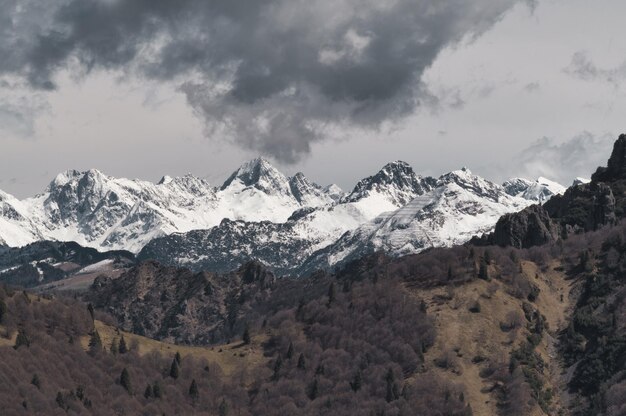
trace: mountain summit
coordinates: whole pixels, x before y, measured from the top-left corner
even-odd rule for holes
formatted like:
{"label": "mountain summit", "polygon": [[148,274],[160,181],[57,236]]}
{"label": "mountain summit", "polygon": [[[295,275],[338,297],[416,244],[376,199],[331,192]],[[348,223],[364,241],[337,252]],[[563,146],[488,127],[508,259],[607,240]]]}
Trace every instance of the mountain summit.
{"label": "mountain summit", "polygon": [[288,178],[277,170],[270,162],[263,158],[256,158],[241,165],[224,183],[220,189],[222,191],[232,186],[254,187],[267,193],[279,192],[285,194],[289,192]]}
{"label": "mountain summit", "polygon": [[397,207],[404,205],[417,196],[421,195],[432,189],[435,183],[435,179],[428,177],[424,178],[416,174],[413,169],[408,163],[401,161],[395,161],[386,165],[378,172],[374,175],[359,181],[350,194],[346,196],[345,200],[349,202],[354,202],[369,196],[376,194],[382,195],[390,200]]}

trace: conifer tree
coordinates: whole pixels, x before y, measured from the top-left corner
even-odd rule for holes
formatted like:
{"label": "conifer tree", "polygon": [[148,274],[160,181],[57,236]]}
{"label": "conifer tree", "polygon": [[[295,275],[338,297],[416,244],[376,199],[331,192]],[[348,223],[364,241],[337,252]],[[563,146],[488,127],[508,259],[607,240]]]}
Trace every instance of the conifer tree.
{"label": "conifer tree", "polygon": [[299,356],[297,366],[297,368],[302,370],[306,369],[306,362],[304,356],[302,352]]}
{"label": "conifer tree", "polygon": [[32,378],[31,383],[33,385],[39,389],[41,389],[41,382],[38,376],[39,375],[35,373]]}
{"label": "conifer tree", "polygon": [[102,350],[102,344],[100,336],[97,330],[93,329],[95,330],[91,333],[91,335],[89,343],[89,349],[91,353],[94,353]]}
{"label": "conifer tree", "polygon": [[120,354],[124,354],[128,352],[128,350],[127,345],[124,338],[124,335],[122,334],[121,338],[120,338],[118,350]]}
{"label": "conifer tree", "polygon": [[331,282],[331,283],[328,290],[328,301],[327,305],[329,308],[334,301],[335,301],[336,293],[335,286],[334,282]]}
{"label": "conifer tree", "polygon": [[4,318],[6,315],[8,311],[8,309],[6,304],[4,301],[0,299],[0,324],[3,323]]}
{"label": "conifer tree", "polygon": [[319,389],[318,380],[319,379],[315,378],[314,379],[310,386],[309,387],[308,395],[309,399],[313,401],[314,400],[316,399],[319,393]]}
{"label": "conifer tree", "polygon": [[57,394],[56,398],[56,402],[59,407],[65,410],[66,408],[66,404],[65,399],[62,393],[62,392],[59,391]]}
{"label": "conifer tree", "polygon": [[297,320],[301,320],[302,319],[302,315],[305,304],[306,304],[304,298],[300,298],[296,312],[296,318]]}
{"label": "conifer tree", "polygon": [[386,401],[390,402],[398,399],[400,395],[399,393],[397,384],[395,382],[395,378],[392,370],[390,367],[385,378],[387,384]]}
{"label": "conifer tree", "polygon": [[162,398],[162,390],[159,382],[157,381],[155,381],[152,388],[152,392],[154,397],[159,399]]}
{"label": "conifer tree", "polygon": [[483,260],[480,263],[478,274],[478,277],[484,280],[485,280],[489,281],[490,279],[487,262]]}
{"label": "conifer tree", "polygon": [[228,405],[224,398],[222,400],[219,406],[218,413],[219,411],[219,416],[228,416],[229,408],[228,410]]}
{"label": "conifer tree", "polygon": [[250,334],[249,325],[246,323],[243,334],[242,339],[242,340],[245,345],[249,345],[251,342],[251,338]]}
{"label": "conifer tree", "polygon": [[169,375],[174,379],[178,379],[179,375],[179,363],[177,359],[175,358],[174,358],[171,365]]}
{"label": "conifer tree", "polygon": [[177,351],[175,355],[175,359],[177,362],[179,366],[180,366],[182,358],[179,352]]}
{"label": "conifer tree", "polygon": [[289,360],[293,359],[294,349],[292,342],[290,342],[286,355],[286,358]]}
{"label": "conifer tree", "polygon": [[93,305],[90,302],[87,307],[88,310],[90,314],[92,321],[96,320],[95,319],[95,313]]}
{"label": "conifer tree", "polygon": [[350,385],[353,391],[356,392],[361,388],[362,384],[362,375],[360,370],[358,371],[357,371]]}
{"label": "conifer tree", "polygon": [[122,371],[120,378],[120,385],[125,388],[126,391],[130,394],[132,394],[132,389],[130,377],[128,370],[125,367]]}
{"label": "conifer tree", "polygon": [[193,400],[197,400],[199,396],[199,393],[196,381],[195,380],[193,378],[189,389],[189,395]]}
{"label": "conifer tree", "polygon": [[274,367],[274,372],[272,378],[275,381],[279,379],[280,375],[280,370],[282,366],[283,360],[282,362],[282,357],[279,355],[275,362]]}
{"label": "conifer tree", "polygon": [[490,250],[486,249],[484,252],[484,260],[487,264],[487,265],[491,264],[492,258]]}
{"label": "conifer tree", "polygon": [[113,339],[111,342],[110,348],[110,352],[114,355],[117,355],[119,351],[119,347],[118,340],[117,338],[113,338]]}
{"label": "conifer tree", "polygon": [[23,346],[30,347],[30,341],[26,334],[26,332],[22,329],[21,328],[18,332],[15,343],[14,348],[15,349],[17,350],[20,346]]}
{"label": "conifer tree", "polygon": [[148,383],[144,392],[144,397],[147,399],[149,399],[153,397],[153,390],[151,385],[149,384]]}

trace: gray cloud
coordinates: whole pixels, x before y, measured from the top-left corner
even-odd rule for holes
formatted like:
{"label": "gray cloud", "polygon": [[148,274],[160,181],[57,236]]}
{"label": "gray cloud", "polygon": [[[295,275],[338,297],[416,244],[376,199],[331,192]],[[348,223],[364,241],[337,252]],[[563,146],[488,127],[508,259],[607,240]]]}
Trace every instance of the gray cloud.
{"label": "gray cloud", "polygon": [[54,75],[65,68],[84,75],[95,69],[120,70],[130,75],[179,83],[193,110],[205,120],[207,134],[273,156],[282,161],[293,162],[310,151],[311,144],[329,137],[340,137],[348,129],[374,129],[410,114],[422,103],[434,99],[421,82],[422,75],[442,50],[465,39],[478,36],[493,25],[517,0],[394,0],[390,1],[358,0],[177,0],[0,0],[0,54],[8,59],[0,60],[0,72],[25,74],[31,85],[40,89],[55,89]]}
{"label": "gray cloud", "polygon": [[588,132],[584,132],[564,142],[558,142],[553,139],[545,137],[536,141],[521,152],[512,165],[517,175],[529,178],[535,178],[539,176],[543,176],[567,186],[577,177],[590,177],[597,167],[606,165],[607,160],[616,137],[612,134],[594,135]]}
{"label": "gray cloud", "polygon": [[541,88],[540,84],[537,82],[533,82],[526,84],[523,88],[524,91],[528,93],[533,93],[538,92]]}
{"label": "gray cloud", "polygon": [[572,57],[570,64],[565,68],[565,72],[579,79],[587,81],[595,81],[595,80],[607,82],[616,85],[616,86],[626,79],[626,62],[623,63],[613,68],[600,68],[595,64],[586,52],[582,51],[577,51]]}
{"label": "gray cloud", "polygon": [[0,133],[14,137],[29,138],[33,136],[35,132],[35,125],[37,117],[44,112],[47,108],[45,100],[39,92],[34,94],[24,87],[23,83],[0,78]]}

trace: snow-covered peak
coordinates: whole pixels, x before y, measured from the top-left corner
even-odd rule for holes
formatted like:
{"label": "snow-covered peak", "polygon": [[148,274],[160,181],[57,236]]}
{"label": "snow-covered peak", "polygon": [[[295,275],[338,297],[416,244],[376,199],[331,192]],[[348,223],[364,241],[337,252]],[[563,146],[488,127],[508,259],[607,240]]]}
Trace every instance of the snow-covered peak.
{"label": "snow-covered peak", "polygon": [[412,168],[408,163],[400,161],[396,161],[387,164],[376,174],[359,181],[351,193],[343,199],[347,202],[353,202],[361,200],[368,197],[380,195],[391,202],[394,206],[399,207],[404,205],[417,196],[423,194],[431,189],[434,184],[434,179],[430,178],[423,178],[415,173]]}
{"label": "snow-covered peak", "polygon": [[561,194],[565,192],[566,188],[562,185],[558,183],[543,177],[539,177],[536,182],[540,185],[546,188],[556,195],[557,194]]}
{"label": "snow-covered peak", "polygon": [[187,174],[181,177],[173,177],[175,178],[165,177],[165,182],[162,178],[158,185],[171,191],[185,192],[190,194],[199,196],[214,195],[215,191],[207,181],[201,178],[199,178],[191,174]]}
{"label": "snow-covered peak", "polygon": [[256,158],[241,165],[224,183],[221,188],[221,191],[233,186],[241,188],[252,187],[269,194],[279,193],[280,194],[285,194],[289,192],[289,185],[287,177],[275,168],[270,162],[263,158]]}
{"label": "snow-covered peak", "polygon": [[489,198],[497,202],[500,197],[505,193],[502,187],[474,174],[467,168],[464,167],[462,169],[456,170],[443,175],[437,180],[437,188],[453,184],[459,187],[482,197]]}
{"label": "snow-covered peak", "polygon": [[532,181],[522,178],[514,178],[504,182],[502,186],[509,195],[523,198],[535,202],[543,203],[555,195],[561,194],[565,192],[566,188],[555,182],[543,177],[539,177],[536,181]]}
{"label": "snow-covered peak", "polygon": [[58,188],[62,187],[69,184],[75,183],[80,180],[87,181],[94,183],[105,181],[107,177],[104,173],[96,169],[90,169],[86,171],[82,171],[71,169],[64,172],[58,174],[54,179],[49,185],[47,189],[49,191]]}
{"label": "snow-covered peak", "polygon": [[384,212],[375,218],[344,234],[334,243],[314,254],[303,267],[304,272],[319,268],[330,267],[352,260],[368,253],[382,250],[393,255],[402,255],[415,253],[430,247],[448,246],[465,242],[473,236],[491,231],[500,217],[506,213],[518,211],[531,204],[531,201],[508,195],[502,187],[475,175],[465,168],[441,176],[432,190],[416,197],[407,204],[394,211]]}
{"label": "snow-covered peak", "polygon": [[18,199],[11,195],[0,190],[0,245],[21,246],[42,238],[36,227],[29,218],[29,213],[26,207]]}
{"label": "snow-covered peak", "polygon": [[165,175],[164,175],[157,184],[160,185],[166,185],[170,183],[173,179],[171,176]]}
{"label": "snow-covered peak", "polygon": [[317,184],[308,180],[302,172],[298,172],[293,177],[289,178],[289,182],[290,190],[292,194],[300,204],[308,206],[318,206],[327,203],[333,202],[332,198],[327,194],[326,190]]}
{"label": "snow-covered peak", "polygon": [[337,202],[341,200],[345,195],[345,192],[338,185],[334,184],[330,184],[324,188],[324,190],[329,197],[334,201]]}

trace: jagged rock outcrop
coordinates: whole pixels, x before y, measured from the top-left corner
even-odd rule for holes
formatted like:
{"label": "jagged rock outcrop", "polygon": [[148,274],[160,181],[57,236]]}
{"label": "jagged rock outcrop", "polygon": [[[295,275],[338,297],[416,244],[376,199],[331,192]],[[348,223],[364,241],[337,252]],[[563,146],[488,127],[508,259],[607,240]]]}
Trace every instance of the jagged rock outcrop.
{"label": "jagged rock outcrop", "polygon": [[544,207],[551,218],[562,226],[574,230],[582,230],[589,231],[596,230],[606,225],[611,225],[615,223],[617,219],[616,212],[616,199],[609,184],[600,182],[592,182],[588,184],[583,184],[571,187],[561,196],[556,196],[544,204]]}
{"label": "jagged rock outcrop", "polygon": [[534,246],[556,241],[559,237],[559,226],[553,222],[545,209],[539,205],[533,205],[517,213],[504,215],[498,221],[489,242],[492,244],[503,246],[509,246],[517,248],[528,248]]}
{"label": "jagged rock outcrop", "polygon": [[614,144],[613,150],[606,167],[599,167],[591,178],[593,182],[611,182],[620,179],[626,179],[626,134],[621,134]]}
{"label": "jagged rock outcrop", "polygon": [[620,219],[626,217],[626,135],[621,135],[616,141],[606,167],[599,167],[593,175],[590,182],[577,181],[561,195],[556,195],[542,205],[528,208],[516,214],[508,214],[499,220],[494,233],[480,238],[474,238],[470,243],[479,244],[489,244],[508,245],[516,247],[528,247],[553,241],[561,235],[568,235],[584,231],[592,231],[607,226],[613,225]]}
{"label": "jagged rock outcrop", "polygon": [[395,161],[386,165],[377,173],[358,182],[350,194],[345,197],[345,201],[350,202],[354,202],[371,195],[380,194],[391,200],[398,207],[405,205],[414,198],[427,192],[432,189],[436,183],[436,179],[431,177],[423,177],[416,174],[408,163],[401,161]]}
{"label": "jagged rock outcrop", "polygon": [[275,278],[263,265],[253,262],[244,265],[237,271],[223,275],[205,272],[195,273],[188,269],[168,267],[153,261],[147,261],[129,270],[116,279],[101,276],[95,280],[87,297],[94,306],[113,315],[124,330],[157,339],[186,344],[208,344],[227,341],[232,337],[240,335],[245,325],[244,317],[252,304],[258,302],[265,302],[270,297]]}
{"label": "jagged rock outcrop", "polygon": [[82,273],[84,275],[91,272],[89,268],[98,269],[97,265],[104,266],[108,264],[120,269],[136,263],[133,253],[121,250],[117,251],[100,252],[93,248],[84,247],[74,242],[40,241],[21,247],[6,247],[0,246],[0,283],[24,287],[35,287],[67,278],[73,275]]}

